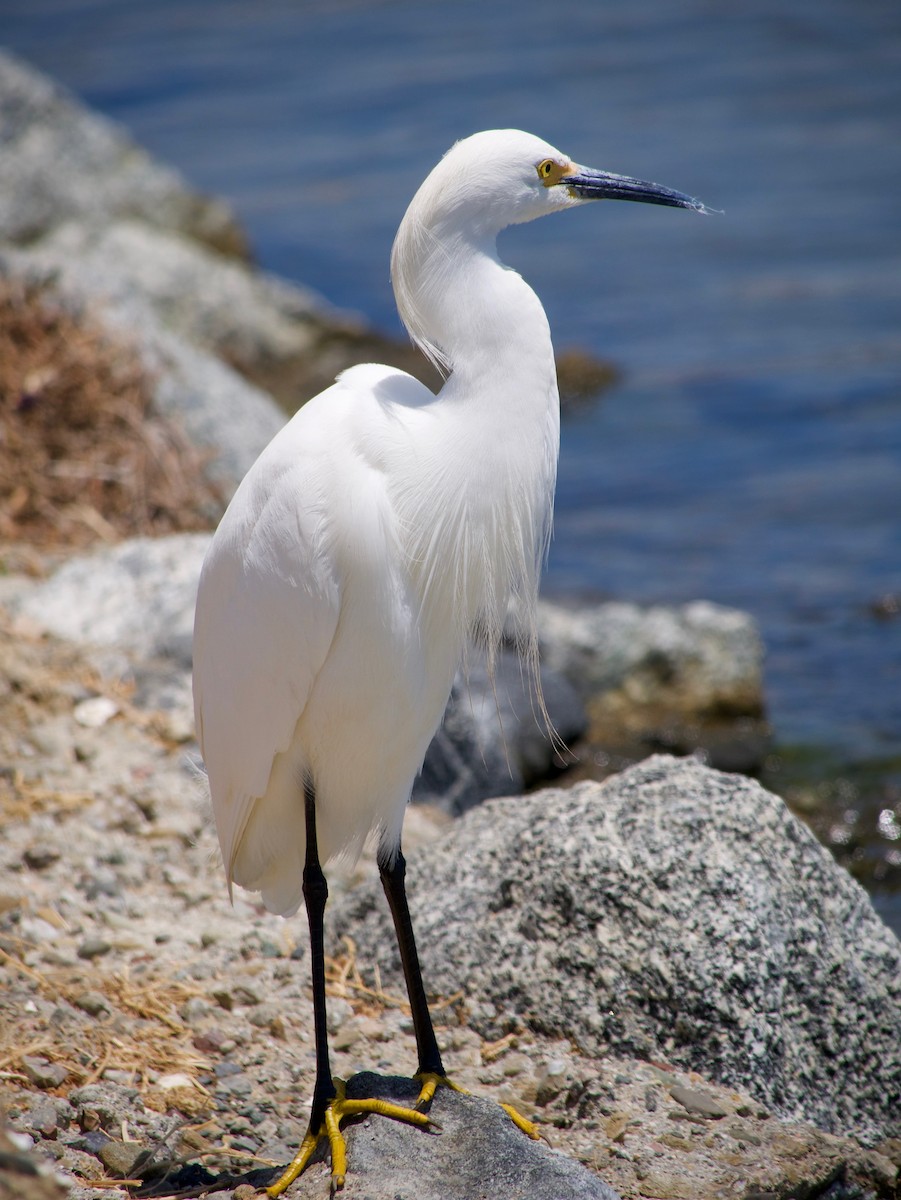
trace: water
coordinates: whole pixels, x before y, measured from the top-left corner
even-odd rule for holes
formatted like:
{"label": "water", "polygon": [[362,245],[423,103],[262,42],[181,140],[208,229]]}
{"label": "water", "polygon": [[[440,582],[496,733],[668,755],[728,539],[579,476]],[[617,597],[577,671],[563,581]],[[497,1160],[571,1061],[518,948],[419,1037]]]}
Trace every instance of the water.
{"label": "water", "polygon": [[[512,125],[533,130],[588,164],[663,181],[725,211],[709,218],[647,206],[607,204],[507,232],[501,250],[542,295],[559,346],[578,345],[620,364],[624,380],[596,409],[564,427],[556,533],[547,581],[549,592],[595,592],[670,603],[702,596],[754,612],[768,645],[767,697],[780,744],[828,749],[836,764],[896,760],[901,752],[901,620],[877,620],[870,604],[901,589],[901,15],[896,0],[752,0],[740,6],[665,0],[413,2],[165,0],[142,6],[121,0],[0,0],[1,39],[131,129],[137,139],[204,189],[228,197],[248,229],[260,262],[397,332],[386,261],[396,224],[425,171],[454,139],[478,128]],[[867,796],[873,815],[900,802],[890,768]]]}

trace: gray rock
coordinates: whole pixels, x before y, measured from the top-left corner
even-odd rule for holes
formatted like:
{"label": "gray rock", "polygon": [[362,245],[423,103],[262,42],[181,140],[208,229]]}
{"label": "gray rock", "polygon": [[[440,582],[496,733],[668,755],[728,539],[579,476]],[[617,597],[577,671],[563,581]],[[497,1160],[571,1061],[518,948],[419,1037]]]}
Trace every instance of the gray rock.
{"label": "gray rock", "polygon": [[74,219],[102,227],[115,217],[132,216],[159,227],[176,230],[228,253],[246,253],[245,238],[231,213],[221,201],[209,199],[188,188],[175,171],[152,160],[116,124],[89,110],[59,85],[6,51],[0,53],[0,128],[4,129],[0,150],[0,241],[23,243],[31,242],[66,221]]}
{"label": "gray rock", "polygon": [[550,734],[527,675],[515,653],[506,650],[499,655],[493,681],[481,662],[456,680],[441,727],[431,745],[413,791],[413,803],[429,803],[456,817],[487,798],[518,792],[536,780],[546,778],[561,747],[583,734],[587,723],[583,706],[571,684],[554,670],[541,669],[542,691],[554,733]]}
{"label": "gray rock", "polygon": [[186,668],[190,668],[193,612],[200,569],[209,538],[203,534],[186,534],[156,539],[132,539],[91,554],[71,559],[47,580],[25,590],[12,604],[18,611],[56,635],[81,644],[118,647],[145,658],[167,657]]}
{"label": "gray rock", "polygon": [[[442,841],[410,857],[408,877],[412,911],[429,990],[449,996],[464,988],[470,1021],[484,1037],[497,1037],[521,1023],[592,1050],[667,1061],[749,1092],[783,1116],[801,1118],[872,1141],[901,1131],[901,946],[873,911],[867,896],[776,798],[748,779],[713,772],[691,761],[657,757],[603,784],[489,802],[465,816]],[[367,883],[335,904],[331,926],[354,937],[359,962],[379,962],[383,980],[400,987],[397,951],[378,888]]]}
{"label": "gray rock", "polygon": [[544,602],[540,605],[539,624],[543,662],[565,676],[585,699],[605,694],[621,696],[630,705],[664,704],[690,714],[759,714],[763,708],[761,672],[763,656],[761,637],[752,616],[701,600],[678,608],[648,607],[615,601],[590,608],[571,610]]}
{"label": "gray rock", "polygon": [[199,348],[216,355],[249,377],[300,360],[314,353],[323,334],[348,325],[350,318],[331,308],[323,297],[223,257],[181,234],[133,221],[118,221],[101,228],[71,222],[57,230],[35,249],[35,259],[65,274],[66,279],[84,293],[103,298],[113,309],[129,303],[136,292],[146,302],[163,327]]}
{"label": "gray rock", "polygon": [[[498,1104],[441,1088],[432,1103],[431,1114],[442,1128],[434,1135],[402,1122],[376,1117],[345,1128],[348,1156],[347,1193],[373,1200],[469,1200],[486,1196],[517,1200],[619,1200],[617,1193],[574,1161],[519,1132]],[[414,1104],[419,1087],[410,1080],[367,1073],[352,1077],[348,1084],[348,1095],[379,1096],[406,1105]],[[312,1165],[292,1187],[291,1197],[321,1200],[326,1186],[325,1168]]]}
{"label": "gray rock", "polygon": [[92,960],[105,955],[109,953],[112,948],[111,943],[102,938],[96,937],[91,937],[82,942],[79,946],[77,950],[78,957],[87,960]]}
{"label": "gray rock", "polygon": [[99,1148],[98,1156],[103,1164],[112,1175],[122,1178],[129,1176],[133,1171],[138,1161],[146,1152],[146,1148],[139,1142],[109,1140]]}
{"label": "gray rock", "polygon": [[58,1087],[68,1078],[69,1070],[60,1063],[52,1063],[42,1056],[32,1055],[22,1055],[22,1067],[25,1074],[36,1087],[43,1089]]}

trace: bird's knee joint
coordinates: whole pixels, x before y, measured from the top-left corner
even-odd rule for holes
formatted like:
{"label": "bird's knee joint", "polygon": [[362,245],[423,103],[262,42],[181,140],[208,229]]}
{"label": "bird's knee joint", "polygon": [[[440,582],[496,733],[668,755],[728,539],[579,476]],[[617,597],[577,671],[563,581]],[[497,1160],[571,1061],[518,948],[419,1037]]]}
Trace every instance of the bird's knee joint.
{"label": "bird's knee joint", "polygon": [[328,896],[328,887],[326,879],[320,868],[305,868],[303,875],[302,889],[307,908],[314,907],[318,909],[324,909]]}

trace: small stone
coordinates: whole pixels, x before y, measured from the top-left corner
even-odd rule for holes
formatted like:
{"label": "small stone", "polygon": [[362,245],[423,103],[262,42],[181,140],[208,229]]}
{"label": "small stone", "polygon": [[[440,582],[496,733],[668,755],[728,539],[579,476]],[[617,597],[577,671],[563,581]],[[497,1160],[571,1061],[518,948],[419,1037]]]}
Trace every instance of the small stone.
{"label": "small stone", "polygon": [[220,1053],[223,1045],[227,1040],[227,1036],[222,1030],[216,1029],[212,1029],[199,1034],[193,1038],[193,1043],[194,1047],[204,1053]]}
{"label": "small stone", "polygon": [[353,1010],[350,1004],[345,999],[339,997],[329,999],[327,1013],[328,1032],[332,1035],[338,1034],[344,1024],[353,1017]]}
{"label": "small stone", "polygon": [[112,947],[110,943],[99,937],[89,937],[78,947],[77,952],[79,958],[90,960],[108,954]]}
{"label": "small stone", "polygon": [[211,1010],[210,1006],[206,1000],[199,996],[195,996],[188,999],[181,1007],[179,1011],[181,1017],[187,1024],[192,1024],[209,1016]]}
{"label": "small stone", "polygon": [[110,1011],[110,1005],[106,998],[100,993],[96,991],[88,991],[78,995],[74,1000],[75,1006],[91,1016],[96,1017]]}
{"label": "small stone", "polygon": [[332,1044],[337,1051],[349,1051],[356,1043],[360,1036],[360,1030],[359,1023],[356,1017],[350,1016],[332,1036]]}
{"label": "small stone", "polygon": [[133,1080],[133,1076],[131,1072],[114,1068],[106,1068],[103,1072],[102,1078],[107,1081],[125,1086],[129,1086]]}
{"label": "small stone", "polygon": [[95,1155],[99,1155],[100,1150],[111,1140],[109,1135],[102,1130],[98,1128],[85,1133],[84,1137],[77,1143],[77,1147],[88,1153]]}
{"label": "small stone", "polygon": [[233,1200],[253,1200],[258,1195],[258,1191],[254,1186],[247,1184],[240,1184],[233,1190]]}
{"label": "small stone", "polygon": [[76,706],[73,712],[74,720],[84,728],[100,728],[119,712],[118,704],[106,697],[97,696],[83,701]]}
{"label": "small stone", "polygon": [[89,1108],[80,1108],[76,1119],[79,1126],[83,1132],[92,1132],[98,1130],[101,1125],[101,1119],[97,1111]]}
{"label": "small stone", "polygon": [[22,1060],[23,1070],[27,1077],[39,1088],[46,1089],[60,1086],[68,1076],[68,1072],[66,1068],[59,1064],[50,1063],[47,1059],[37,1056],[24,1056]]}
{"label": "small stone", "polygon": [[219,988],[211,992],[212,997],[220,1007],[229,1012],[233,1010],[235,1002],[231,991],[224,988]]}
{"label": "small stone", "polygon": [[245,984],[238,984],[232,988],[232,994],[233,1002],[239,1004],[249,1006],[254,1006],[262,1003],[262,996],[253,988]]}
{"label": "small stone", "polygon": [[270,1026],[272,1021],[280,1015],[279,1006],[273,1003],[262,1004],[251,1012],[247,1018],[249,1023],[256,1028],[265,1028]]}
{"label": "small stone", "polygon": [[138,1159],[144,1151],[142,1144],[137,1142],[109,1141],[99,1149],[98,1157],[110,1173],[121,1178],[128,1178]]}
{"label": "small stone", "polygon": [[727,1116],[729,1111],[709,1093],[698,1091],[676,1085],[669,1088],[671,1096],[689,1113],[710,1119],[721,1119]]}
{"label": "small stone", "polygon": [[43,870],[57,862],[60,857],[60,852],[54,847],[40,844],[27,848],[23,854],[23,860],[29,869],[38,871]]}
{"label": "small stone", "polygon": [[41,1103],[31,1111],[29,1123],[30,1127],[46,1139],[51,1139],[57,1136],[59,1122],[56,1110],[51,1103]]}
{"label": "small stone", "polygon": [[222,1079],[242,1073],[243,1069],[241,1065],[229,1060],[224,1060],[215,1065],[214,1072],[216,1077]]}

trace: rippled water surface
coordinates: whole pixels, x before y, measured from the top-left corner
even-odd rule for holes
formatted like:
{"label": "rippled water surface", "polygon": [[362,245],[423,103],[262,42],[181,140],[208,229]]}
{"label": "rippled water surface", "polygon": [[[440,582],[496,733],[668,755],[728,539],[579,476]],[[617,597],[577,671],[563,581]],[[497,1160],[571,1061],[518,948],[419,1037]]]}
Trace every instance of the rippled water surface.
{"label": "rippled water surface", "polygon": [[[249,230],[261,262],[396,330],[386,262],[396,224],[422,175],[455,138],[479,128],[513,125],[537,132],[585,163],[659,180],[701,197],[724,214],[712,217],[628,204],[598,206],[506,233],[501,250],[539,290],[560,347],[578,345],[621,365],[622,383],[564,428],[557,524],[547,588],[673,602],[702,596],[753,611],[767,640],[767,697],[780,743],[827,749],[840,761],[890,760],[901,755],[901,620],[875,617],[872,602],[901,590],[901,11],[896,0],[753,0],[741,5],[636,0],[448,3],[160,0],[144,5],[118,0],[0,0],[0,40],[69,85],[200,187],[229,197]],[[888,767],[878,783],[873,817],[901,802]]]}

